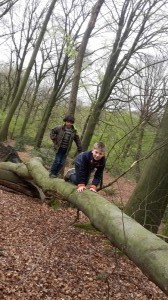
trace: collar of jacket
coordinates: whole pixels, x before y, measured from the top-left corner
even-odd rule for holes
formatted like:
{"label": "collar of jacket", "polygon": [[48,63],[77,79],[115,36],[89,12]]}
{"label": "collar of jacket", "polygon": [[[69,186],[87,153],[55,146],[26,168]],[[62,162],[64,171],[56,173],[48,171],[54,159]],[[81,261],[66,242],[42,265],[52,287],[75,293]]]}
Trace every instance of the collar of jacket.
{"label": "collar of jacket", "polygon": [[[74,132],[76,130],[73,124],[71,127],[71,128]],[[62,129],[65,130],[66,125],[64,124],[63,123]]]}

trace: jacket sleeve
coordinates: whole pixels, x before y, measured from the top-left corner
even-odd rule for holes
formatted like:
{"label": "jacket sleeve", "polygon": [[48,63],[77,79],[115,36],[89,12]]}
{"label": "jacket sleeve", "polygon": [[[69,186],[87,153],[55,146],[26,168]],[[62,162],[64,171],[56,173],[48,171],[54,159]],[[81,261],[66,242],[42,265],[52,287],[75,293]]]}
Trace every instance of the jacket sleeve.
{"label": "jacket sleeve", "polygon": [[80,138],[77,132],[77,130],[74,137],[74,140],[76,144],[78,152],[79,153],[83,152],[82,151],[82,146]]}
{"label": "jacket sleeve", "polygon": [[103,166],[98,167],[94,175],[94,177],[92,181],[92,185],[98,186],[100,183],[103,176],[103,172],[105,167],[105,163]]}
{"label": "jacket sleeve", "polygon": [[50,135],[51,140],[55,140],[57,137],[58,131],[58,127],[56,127],[52,129],[51,128]]}
{"label": "jacket sleeve", "polygon": [[77,165],[76,171],[77,183],[80,184],[84,184],[86,185],[88,180],[89,172],[88,173],[89,169],[89,166],[88,159],[84,152],[82,153],[77,156],[75,164]]}

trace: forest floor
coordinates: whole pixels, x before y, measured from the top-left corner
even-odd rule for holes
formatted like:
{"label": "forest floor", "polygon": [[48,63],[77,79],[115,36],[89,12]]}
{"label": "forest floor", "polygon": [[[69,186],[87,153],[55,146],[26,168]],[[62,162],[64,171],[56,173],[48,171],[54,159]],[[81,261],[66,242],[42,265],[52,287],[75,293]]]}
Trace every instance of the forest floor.
{"label": "forest floor", "polygon": [[[76,225],[89,224],[89,220],[81,211],[78,223],[74,223],[76,216],[76,210],[68,207],[64,205],[55,210],[46,203],[40,203],[40,201],[26,196],[0,190],[0,219],[1,223],[0,242],[0,299],[13,300],[97,300],[145,300],[149,299],[158,300],[164,300],[168,298],[162,291],[143,274],[139,268],[109,242],[106,237],[90,227],[90,230],[84,230]],[[100,193],[110,201],[124,205],[135,187],[135,183],[122,178],[113,186],[113,191],[111,195],[101,191]],[[114,180],[105,172],[104,179],[104,184]],[[18,154],[23,160],[29,159],[29,154],[23,153]]]}

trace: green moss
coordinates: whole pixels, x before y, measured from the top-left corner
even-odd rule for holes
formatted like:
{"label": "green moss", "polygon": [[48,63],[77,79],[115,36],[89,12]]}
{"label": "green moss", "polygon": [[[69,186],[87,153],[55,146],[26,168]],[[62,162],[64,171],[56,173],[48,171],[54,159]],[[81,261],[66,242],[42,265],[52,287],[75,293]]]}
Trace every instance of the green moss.
{"label": "green moss", "polygon": [[74,224],[74,226],[88,232],[89,233],[94,235],[97,234],[95,235],[99,234],[101,235],[102,233],[95,228],[91,223],[76,223],[78,224]]}
{"label": "green moss", "polygon": [[52,199],[49,204],[49,206],[53,208],[55,210],[59,209],[61,205],[60,204],[58,200],[56,199]]}
{"label": "green moss", "polygon": [[168,238],[168,223],[163,224],[165,225],[161,233],[165,236],[167,236]]}

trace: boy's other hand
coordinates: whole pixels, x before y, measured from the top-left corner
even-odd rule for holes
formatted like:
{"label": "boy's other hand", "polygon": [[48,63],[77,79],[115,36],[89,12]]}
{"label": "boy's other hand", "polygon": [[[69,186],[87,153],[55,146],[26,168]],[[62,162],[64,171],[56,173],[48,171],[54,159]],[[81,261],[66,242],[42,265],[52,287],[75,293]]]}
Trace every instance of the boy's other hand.
{"label": "boy's other hand", "polygon": [[96,186],[95,185],[91,185],[89,189],[90,191],[97,192],[96,190]]}

